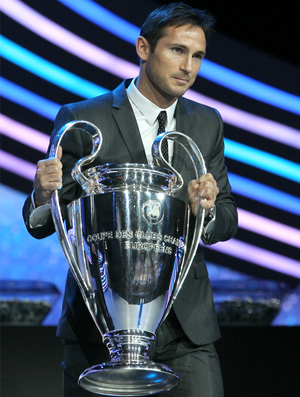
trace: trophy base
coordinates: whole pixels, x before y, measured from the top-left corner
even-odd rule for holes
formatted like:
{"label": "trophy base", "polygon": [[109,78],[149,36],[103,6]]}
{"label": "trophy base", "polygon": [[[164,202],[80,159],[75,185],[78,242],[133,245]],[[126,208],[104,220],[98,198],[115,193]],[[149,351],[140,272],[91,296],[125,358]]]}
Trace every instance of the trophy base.
{"label": "trophy base", "polygon": [[154,395],[161,392],[166,392],[179,385],[179,376],[165,365],[153,362],[154,361],[146,360],[140,363],[133,363],[113,361],[91,367],[83,372],[78,380],[78,384],[85,389],[91,392],[102,395],[111,396],[141,396]]}

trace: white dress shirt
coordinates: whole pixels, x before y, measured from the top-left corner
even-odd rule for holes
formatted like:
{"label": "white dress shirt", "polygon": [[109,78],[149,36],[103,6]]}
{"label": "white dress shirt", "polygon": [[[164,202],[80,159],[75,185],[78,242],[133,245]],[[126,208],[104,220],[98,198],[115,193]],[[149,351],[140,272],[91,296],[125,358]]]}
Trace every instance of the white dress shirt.
{"label": "white dress shirt", "polygon": [[[140,93],[135,84],[135,79],[133,79],[127,90],[127,94],[135,116],[137,121],[148,163],[149,165],[153,164],[152,151],[152,145],[157,135],[158,127],[158,122],[157,118],[160,112],[163,110],[167,112],[167,120],[165,128],[165,131],[176,131],[176,120],[174,116],[177,103],[177,100],[169,107],[165,109],[160,108]],[[168,141],[169,151],[169,162],[172,161],[174,141]]]}

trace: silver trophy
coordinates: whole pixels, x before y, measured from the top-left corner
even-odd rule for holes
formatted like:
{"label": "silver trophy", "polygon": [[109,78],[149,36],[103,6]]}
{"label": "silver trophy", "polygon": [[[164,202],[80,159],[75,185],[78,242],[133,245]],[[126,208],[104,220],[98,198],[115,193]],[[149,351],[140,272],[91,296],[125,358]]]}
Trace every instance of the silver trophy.
{"label": "silver trophy", "polygon": [[140,164],[107,164],[82,171],[82,167],[90,163],[96,158],[102,143],[101,131],[88,121],[73,121],[61,128],[54,139],[50,152],[50,158],[56,157],[59,145],[65,133],[72,130],[82,130],[89,134],[93,145],[91,154],[79,160],[72,171],[72,176],[82,187],[83,197],[75,200],[68,205],[65,225],[62,217],[57,190],[51,198],[51,211],[58,237],[71,270],[79,287],[86,305],[110,353],[110,361],[91,367],[83,372],[78,381],[81,387],[94,393],[110,396],[138,396],[151,395],[171,389],[179,384],[179,376],[165,365],[151,361],[147,354],[160,325],[166,318],[180,290],[189,270],[200,240],[205,213],[198,201],[198,208],[194,233],[189,245],[187,240],[190,211],[189,205],[174,196],[183,186],[182,176],[162,157],[161,147],[165,138],[180,144],[188,153],[194,165],[197,180],[206,171],[204,161],[198,148],[190,138],[179,132],[168,132],[159,135],[153,143],[153,156],[156,166]]}

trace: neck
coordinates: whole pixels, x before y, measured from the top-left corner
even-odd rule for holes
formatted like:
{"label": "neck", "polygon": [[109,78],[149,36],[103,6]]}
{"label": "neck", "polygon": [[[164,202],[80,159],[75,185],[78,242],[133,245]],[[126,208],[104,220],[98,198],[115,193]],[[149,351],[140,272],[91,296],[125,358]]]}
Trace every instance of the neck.
{"label": "neck", "polygon": [[178,98],[173,96],[166,94],[162,92],[156,87],[148,80],[148,84],[145,83],[145,79],[140,75],[139,75],[135,83],[137,88],[141,93],[143,95],[149,100],[157,106],[163,109],[165,109],[172,105],[176,100]]}

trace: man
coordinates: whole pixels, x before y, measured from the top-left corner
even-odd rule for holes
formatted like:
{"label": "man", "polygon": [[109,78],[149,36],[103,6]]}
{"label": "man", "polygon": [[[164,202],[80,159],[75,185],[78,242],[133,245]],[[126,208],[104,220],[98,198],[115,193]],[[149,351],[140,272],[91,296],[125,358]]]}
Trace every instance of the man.
{"label": "man", "polygon": [[[229,239],[235,235],[237,228],[237,214],[224,163],[224,150],[221,118],[216,110],[181,97],[194,82],[206,51],[206,39],[213,23],[212,17],[205,12],[190,7],[182,3],[174,3],[155,10],[146,20],[136,43],[136,50],[140,60],[140,73],[136,79],[125,81],[111,93],[85,101],[63,106],[55,121],[54,135],[64,124],[72,120],[88,120],[99,127],[103,135],[103,142],[97,163],[151,163],[151,147],[159,126],[157,118],[161,111],[166,112],[166,131],[177,130],[189,135],[201,149],[209,172],[197,181],[192,179],[188,163],[182,154],[177,154],[175,145],[169,147],[169,155],[174,167],[183,176],[188,187],[182,194],[183,199],[191,203],[193,214],[196,213],[198,190],[201,198],[200,204],[206,211],[205,229],[202,238],[206,245]],[[213,304],[212,292],[202,251],[200,245],[191,269],[170,314],[159,330],[156,342],[149,354],[156,361],[165,363],[180,375],[181,381],[180,386],[165,394],[169,396],[202,397],[223,397],[222,378],[217,354],[213,345],[220,335]],[[39,162],[34,182],[34,192],[25,202],[23,213],[28,230],[35,238],[44,238],[55,231],[49,210],[49,200],[54,189],[60,189],[60,204],[63,212],[68,203],[81,195],[81,188],[71,179],[71,171],[76,161],[90,153],[89,138],[76,132],[63,140],[58,159],[47,159]],[[87,368],[107,360],[107,350],[87,310],[75,281],[69,271],[67,281],[62,314],[58,327],[57,335],[63,339],[65,347],[64,368],[65,396],[89,396],[93,395],[77,387],[78,376]]]}

